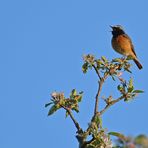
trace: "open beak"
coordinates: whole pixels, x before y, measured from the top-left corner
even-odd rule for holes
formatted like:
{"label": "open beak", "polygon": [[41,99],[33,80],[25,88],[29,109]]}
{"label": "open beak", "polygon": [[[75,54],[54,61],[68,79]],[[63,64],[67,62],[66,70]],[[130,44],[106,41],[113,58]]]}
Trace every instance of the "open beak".
{"label": "open beak", "polygon": [[110,26],[113,30],[113,26],[110,25]]}
{"label": "open beak", "polygon": [[112,29],[110,32],[114,31],[113,30],[113,26],[110,25],[110,26]]}

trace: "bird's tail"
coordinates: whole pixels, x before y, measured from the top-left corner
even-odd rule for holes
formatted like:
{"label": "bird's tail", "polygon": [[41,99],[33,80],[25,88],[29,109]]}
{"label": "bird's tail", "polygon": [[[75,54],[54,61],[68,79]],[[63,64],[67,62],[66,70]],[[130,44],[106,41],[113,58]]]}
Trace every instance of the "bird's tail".
{"label": "bird's tail", "polygon": [[139,59],[134,59],[134,61],[138,68],[141,69],[143,68],[141,64],[138,60]]}

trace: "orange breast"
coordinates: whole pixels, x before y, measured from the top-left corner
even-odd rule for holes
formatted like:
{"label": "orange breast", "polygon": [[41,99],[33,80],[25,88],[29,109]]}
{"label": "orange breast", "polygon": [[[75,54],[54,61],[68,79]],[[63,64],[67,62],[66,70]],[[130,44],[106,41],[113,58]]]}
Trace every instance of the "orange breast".
{"label": "orange breast", "polygon": [[128,37],[121,35],[117,36],[119,37],[113,38],[112,39],[112,46],[115,51],[123,55],[126,55],[127,56],[131,54],[132,50],[132,45],[131,41]]}

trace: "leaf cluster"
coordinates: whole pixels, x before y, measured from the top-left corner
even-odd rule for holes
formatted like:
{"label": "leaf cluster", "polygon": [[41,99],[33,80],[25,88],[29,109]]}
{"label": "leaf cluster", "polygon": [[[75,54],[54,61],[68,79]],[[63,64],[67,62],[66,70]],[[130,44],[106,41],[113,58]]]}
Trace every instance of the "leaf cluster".
{"label": "leaf cluster", "polygon": [[54,113],[59,109],[64,108],[66,111],[66,117],[69,115],[69,111],[72,110],[78,113],[79,111],[79,102],[81,102],[82,98],[82,96],[83,92],[76,93],[78,92],[74,89],[73,89],[70,94],[70,97],[68,98],[67,99],[64,95],[64,93],[60,93],[54,92],[51,94],[51,98],[52,97],[50,102],[46,104],[45,103],[45,107],[49,107],[48,106],[52,105],[49,110],[48,115],[48,116],[53,114]]}
{"label": "leaf cluster", "polygon": [[110,61],[105,57],[103,56],[99,59],[95,59],[95,57],[93,55],[89,54],[83,56],[84,64],[82,65],[82,69],[83,73],[87,73],[88,69],[92,69],[93,66],[96,70],[97,70],[104,74],[106,74],[110,75],[113,79],[114,80],[115,80],[115,76],[120,76],[122,74],[121,71],[122,69],[122,71],[126,71],[130,73],[131,73],[130,67],[131,69],[131,65],[128,61],[128,59],[122,58],[116,58],[111,61]]}
{"label": "leaf cluster", "polygon": [[143,93],[145,91],[135,89],[134,86],[133,82],[133,78],[130,78],[130,80],[128,82],[121,78],[119,78],[120,82],[121,82],[117,87],[118,91],[124,96],[124,101],[128,101],[136,97],[139,93]]}

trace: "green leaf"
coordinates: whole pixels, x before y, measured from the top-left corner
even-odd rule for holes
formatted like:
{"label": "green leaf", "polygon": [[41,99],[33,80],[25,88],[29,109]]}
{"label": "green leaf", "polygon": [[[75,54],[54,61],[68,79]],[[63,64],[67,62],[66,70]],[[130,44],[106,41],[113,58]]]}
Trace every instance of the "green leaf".
{"label": "green leaf", "polygon": [[133,93],[144,93],[144,91],[142,90],[134,90]]}
{"label": "green leaf", "polygon": [[71,96],[76,96],[77,94],[76,89],[73,89],[71,93],[73,95]]}
{"label": "green leaf", "polygon": [[133,80],[134,79],[130,78],[128,86],[131,87],[133,86]]}
{"label": "green leaf", "polygon": [[82,100],[82,96],[80,96],[82,95],[78,96],[77,102],[81,102]]}
{"label": "green leaf", "polygon": [[128,66],[128,69],[126,65],[124,68],[124,70],[130,73],[132,73],[132,70],[131,72]]}
{"label": "green leaf", "polygon": [[72,91],[71,90],[70,99],[74,99],[74,98],[77,94],[76,89],[74,89]]}
{"label": "green leaf", "polygon": [[128,87],[128,92],[130,93],[134,90],[134,86],[130,87]]}
{"label": "green leaf", "polygon": [[121,90],[122,86],[120,85],[118,85],[117,88],[119,91]]}
{"label": "green leaf", "polygon": [[79,112],[79,108],[77,107],[73,107],[75,108],[71,109],[78,113]]}
{"label": "green leaf", "polygon": [[132,98],[130,97],[127,98],[126,99],[125,97],[124,102],[128,102],[131,101]]}
{"label": "green leaf", "polygon": [[48,117],[49,116],[56,112],[60,107],[56,105],[53,105],[50,109],[48,113]]}
{"label": "green leaf", "polygon": [[133,81],[133,80],[134,79],[130,78],[128,85],[127,91],[130,93],[134,90]]}
{"label": "green leaf", "polygon": [[96,121],[97,125],[101,126],[99,127],[102,128],[102,119],[99,117],[97,117]]}
{"label": "green leaf", "polygon": [[68,111],[67,110],[66,113],[66,119],[69,115]]}
{"label": "green leaf", "polygon": [[145,147],[147,142],[148,144],[148,138],[144,135],[141,135],[137,136],[134,140],[135,143],[140,145],[144,147],[145,144]]}
{"label": "green leaf", "polygon": [[128,140],[127,139],[123,134],[116,132],[110,132],[107,134],[118,137],[119,138],[124,141]]}
{"label": "green leaf", "polygon": [[124,89],[123,86],[119,85],[118,84],[117,89],[121,92],[123,92]]}
{"label": "green leaf", "polygon": [[83,91],[79,92],[80,95],[84,94],[83,93]]}
{"label": "green leaf", "polygon": [[101,58],[103,62],[108,62],[108,61],[105,56],[102,56]]}
{"label": "green leaf", "polygon": [[133,60],[133,57],[129,56],[125,59],[128,60]]}
{"label": "green leaf", "polygon": [[136,94],[132,94],[131,97],[132,99],[137,96]]}
{"label": "green leaf", "polygon": [[104,63],[99,59],[95,61],[97,62],[96,63],[99,68],[101,66],[99,65]]}
{"label": "green leaf", "polygon": [[121,62],[123,61],[119,58],[116,58],[111,61],[113,62]]}
{"label": "green leaf", "polygon": [[47,107],[51,105],[52,104],[54,103],[52,102],[45,104],[45,107]]}
{"label": "green leaf", "polygon": [[88,63],[84,63],[82,67],[82,69],[83,73],[87,73],[88,67]]}

